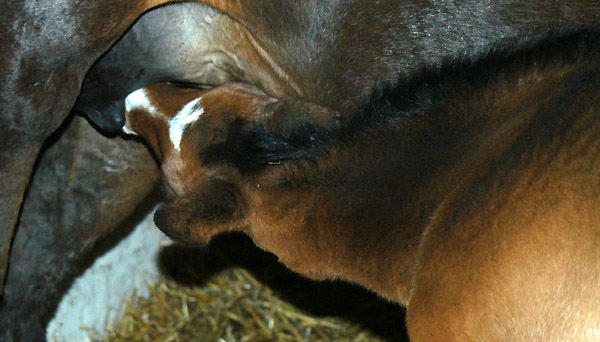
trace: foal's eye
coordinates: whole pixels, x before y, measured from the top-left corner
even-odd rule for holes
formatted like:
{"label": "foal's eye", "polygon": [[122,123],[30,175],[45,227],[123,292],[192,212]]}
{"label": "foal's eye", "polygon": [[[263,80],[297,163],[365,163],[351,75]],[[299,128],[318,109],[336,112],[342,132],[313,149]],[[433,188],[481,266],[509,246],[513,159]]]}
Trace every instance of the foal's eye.
{"label": "foal's eye", "polygon": [[192,82],[184,81],[168,81],[167,83],[172,86],[176,88],[180,88],[185,91],[187,89],[193,90],[202,89],[211,89],[215,87],[211,85],[209,85],[196,83]]}

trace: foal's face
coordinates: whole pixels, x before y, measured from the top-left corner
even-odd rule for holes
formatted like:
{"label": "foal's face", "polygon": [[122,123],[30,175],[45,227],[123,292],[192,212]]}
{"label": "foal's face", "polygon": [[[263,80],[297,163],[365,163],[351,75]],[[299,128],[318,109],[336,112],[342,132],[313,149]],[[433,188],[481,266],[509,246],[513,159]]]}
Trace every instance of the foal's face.
{"label": "foal's face", "polygon": [[265,111],[265,106],[276,101],[257,88],[244,83],[229,83],[219,87],[207,89],[181,88],[165,83],[161,83],[135,91],[126,98],[126,123],[123,129],[125,133],[138,135],[145,139],[161,163],[164,180],[168,188],[173,190],[175,196],[181,196],[193,190],[199,186],[209,170],[201,163],[201,155],[206,147],[224,140],[232,123],[237,120],[257,121]]}

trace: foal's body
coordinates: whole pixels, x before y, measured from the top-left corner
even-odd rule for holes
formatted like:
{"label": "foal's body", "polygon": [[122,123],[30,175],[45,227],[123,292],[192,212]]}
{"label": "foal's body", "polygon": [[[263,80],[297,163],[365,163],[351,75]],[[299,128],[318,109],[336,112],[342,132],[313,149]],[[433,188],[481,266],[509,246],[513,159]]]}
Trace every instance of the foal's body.
{"label": "foal's body", "polygon": [[[350,121],[339,122],[339,112],[272,98],[246,84],[230,84],[209,90],[180,90],[161,85],[144,90],[145,102],[129,102],[127,127],[145,137],[162,162],[163,177],[177,199],[161,207],[155,217],[157,225],[170,235],[185,242],[205,243],[218,232],[238,230],[248,233],[259,246],[277,255],[289,268],[314,279],[340,278],[358,283],[407,307],[407,324],[412,341],[595,341],[600,339],[600,115],[600,39],[580,35],[558,39],[514,56],[493,58],[476,65],[455,67],[433,76],[424,76],[414,89],[395,89]],[[181,140],[173,139],[173,128],[184,113],[190,120],[182,128]],[[284,119],[288,113],[304,120],[289,121]]]}

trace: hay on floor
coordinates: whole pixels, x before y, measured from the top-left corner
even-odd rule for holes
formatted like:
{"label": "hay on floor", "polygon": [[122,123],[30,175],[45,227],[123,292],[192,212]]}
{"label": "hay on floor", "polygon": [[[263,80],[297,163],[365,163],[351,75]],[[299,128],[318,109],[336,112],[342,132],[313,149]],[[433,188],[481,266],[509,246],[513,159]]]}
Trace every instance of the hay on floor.
{"label": "hay on floor", "polygon": [[275,256],[258,249],[249,238],[242,234],[223,234],[213,239],[209,246],[202,248],[191,248],[175,244],[163,247],[157,259],[165,278],[150,286],[152,295],[148,299],[134,297],[129,301],[123,318],[111,328],[109,333],[102,336],[95,332],[91,333],[95,341],[208,342],[275,341],[408,342],[405,326],[405,312],[403,308],[357,286],[339,281],[312,281],[291,271],[281,264]]}
{"label": "hay on floor", "polygon": [[239,267],[233,267],[222,271],[212,277],[202,286],[186,286],[173,281],[163,279],[150,286],[152,295],[148,299],[133,297],[128,303],[123,318],[109,332],[108,337],[95,341],[147,341],[151,342],[204,341],[227,342],[258,341],[292,341],[297,342],[322,341],[384,342],[357,324],[334,317],[315,317],[307,314],[279,298],[267,287],[259,282],[245,270]]}

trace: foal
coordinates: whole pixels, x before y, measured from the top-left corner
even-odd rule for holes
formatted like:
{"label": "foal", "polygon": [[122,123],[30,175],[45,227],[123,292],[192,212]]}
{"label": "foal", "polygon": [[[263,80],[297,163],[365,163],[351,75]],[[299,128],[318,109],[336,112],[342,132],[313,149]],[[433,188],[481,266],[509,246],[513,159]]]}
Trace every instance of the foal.
{"label": "foal", "polygon": [[143,136],[162,164],[163,177],[171,193],[171,202],[161,205],[154,218],[159,228],[180,242],[206,244],[215,234],[233,230],[246,232],[258,246],[277,255],[287,267],[313,279],[343,279],[357,283],[407,307],[407,326],[412,341],[598,341],[600,337],[600,109],[600,39],[583,35],[562,38],[512,56],[495,56],[474,65],[454,66],[440,74],[425,75],[409,87],[394,89],[346,122],[339,113],[317,105],[270,97],[249,84],[231,83],[212,89],[181,89],[164,83],[137,91],[128,97],[126,130]]}

